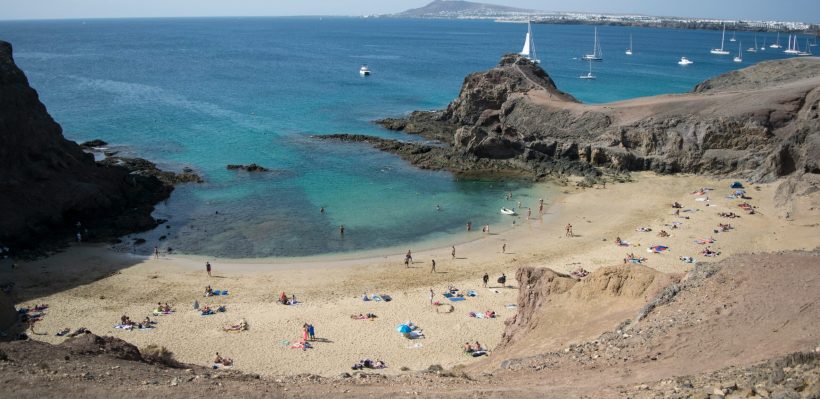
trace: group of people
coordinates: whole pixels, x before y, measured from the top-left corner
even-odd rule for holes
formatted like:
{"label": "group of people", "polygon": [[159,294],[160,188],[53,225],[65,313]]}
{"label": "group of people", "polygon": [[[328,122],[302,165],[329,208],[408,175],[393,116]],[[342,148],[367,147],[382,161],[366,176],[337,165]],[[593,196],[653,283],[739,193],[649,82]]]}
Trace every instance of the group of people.
{"label": "group of people", "polygon": [[284,291],[282,291],[277,302],[284,305],[294,305],[298,303],[296,299],[295,294],[292,294],[289,298]]}
{"label": "group of people", "polygon": [[130,319],[130,317],[123,315],[120,320],[119,326],[126,328],[138,328],[140,329],[153,328],[155,322],[151,320],[148,316],[141,322],[136,322]]}
{"label": "group of people", "polygon": [[481,344],[477,341],[473,344],[467,342],[466,341],[463,347],[464,352],[468,354],[486,354],[486,350],[482,348]]}
{"label": "group of people", "polygon": [[164,305],[158,301],[157,306],[154,310],[155,315],[156,314],[161,313],[167,314],[168,313],[174,312],[173,311],[172,307],[166,302]]}

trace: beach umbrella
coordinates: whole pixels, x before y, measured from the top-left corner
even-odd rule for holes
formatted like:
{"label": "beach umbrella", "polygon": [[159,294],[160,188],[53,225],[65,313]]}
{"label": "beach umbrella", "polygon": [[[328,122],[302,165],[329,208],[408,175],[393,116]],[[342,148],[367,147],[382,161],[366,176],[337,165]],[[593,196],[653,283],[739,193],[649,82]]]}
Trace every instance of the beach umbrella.
{"label": "beach umbrella", "polygon": [[396,330],[401,333],[408,333],[412,331],[412,330],[409,326],[405,324],[401,324],[396,327]]}

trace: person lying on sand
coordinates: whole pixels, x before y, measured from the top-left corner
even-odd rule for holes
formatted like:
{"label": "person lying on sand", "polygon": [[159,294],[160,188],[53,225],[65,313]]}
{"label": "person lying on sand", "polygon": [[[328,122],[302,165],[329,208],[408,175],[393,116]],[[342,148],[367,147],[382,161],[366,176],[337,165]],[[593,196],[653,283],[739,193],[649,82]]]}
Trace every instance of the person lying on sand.
{"label": "person lying on sand", "polygon": [[151,328],[154,323],[155,322],[151,321],[149,317],[146,317],[140,324],[139,322],[138,328],[143,329],[147,328]]}
{"label": "person lying on sand", "polygon": [[221,365],[225,367],[227,367],[232,366],[233,362],[232,358],[224,357],[220,356],[218,352],[216,354],[213,362],[215,366],[217,365]]}
{"label": "person lying on sand", "polygon": [[678,209],[682,208],[682,205],[680,203],[676,202],[675,202],[672,204],[672,208]]}
{"label": "person lying on sand", "polygon": [[645,227],[640,227],[636,229],[636,231],[641,232],[651,232],[652,230],[651,228]]}
{"label": "person lying on sand", "polygon": [[369,320],[374,319],[378,316],[374,315],[376,314],[370,313],[365,314],[357,314],[359,315],[352,314],[350,317],[355,320]]}
{"label": "person lying on sand", "polygon": [[226,327],[222,328],[226,332],[231,332],[235,331],[237,332],[244,331],[248,330],[248,325],[245,319],[243,318],[236,324]]}
{"label": "person lying on sand", "polygon": [[658,234],[659,237],[668,237],[670,236],[669,233],[664,230],[661,230]]}

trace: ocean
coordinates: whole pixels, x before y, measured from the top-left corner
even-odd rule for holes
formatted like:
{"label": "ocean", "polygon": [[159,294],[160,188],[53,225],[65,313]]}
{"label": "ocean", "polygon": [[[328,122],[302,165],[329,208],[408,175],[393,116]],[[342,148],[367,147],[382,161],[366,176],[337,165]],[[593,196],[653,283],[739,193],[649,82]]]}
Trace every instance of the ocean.
{"label": "ocean", "polygon": [[[489,224],[495,229],[512,228],[511,217],[498,214],[499,207],[514,207],[516,202],[537,208],[537,198],[552,199],[556,188],[519,181],[459,180],[449,173],[419,170],[394,156],[361,145],[318,141],[311,134],[356,133],[411,140],[418,138],[384,130],[371,122],[378,118],[401,115],[413,110],[442,108],[457,95],[465,75],[493,67],[504,53],[520,51],[527,25],[471,20],[420,20],[302,17],[298,18],[227,18],[0,21],[0,39],[13,43],[15,59],[68,139],[80,141],[101,138],[122,154],[144,157],[174,171],[189,166],[206,178],[206,184],[178,186],[171,198],[158,206],[154,216],[169,220],[157,230],[125,238],[144,237],[149,243],[128,249],[147,255],[155,245],[180,253],[237,258],[296,257],[367,251],[389,253],[453,244],[480,237],[480,225]],[[687,91],[704,79],[760,61],[787,57],[781,51],[745,52],[754,42],[754,33],[738,32],[744,51],[744,63],[731,62],[739,43],[725,42],[733,56],[709,55],[709,48],[720,46],[720,32],[599,26],[605,61],[593,65],[597,81],[580,80],[578,76],[587,72],[587,64],[577,58],[593,49],[593,27],[576,25],[533,25],[535,45],[542,64],[560,88],[585,102],[600,103],[650,95]],[[256,163],[273,170],[269,173],[252,174],[225,170],[227,164]],[[757,34],[758,47],[774,42],[775,34]],[[366,63],[374,73],[363,79],[357,70]],[[695,62],[686,68],[676,64],[682,55]],[[634,56],[624,55],[632,33]],[[469,220],[479,232],[465,232]],[[515,194],[512,202],[503,197],[508,190]],[[347,229],[343,238],[338,232],[341,224]]]}

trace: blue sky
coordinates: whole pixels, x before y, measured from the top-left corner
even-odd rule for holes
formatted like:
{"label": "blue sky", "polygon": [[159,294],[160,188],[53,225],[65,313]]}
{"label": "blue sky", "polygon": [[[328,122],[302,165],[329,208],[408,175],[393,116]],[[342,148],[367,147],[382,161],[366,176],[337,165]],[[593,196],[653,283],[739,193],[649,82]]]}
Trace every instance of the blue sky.
{"label": "blue sky", "polygon": [[[0,19],[98,18],[117,17],[171,17],[194,16],[276,16],[299,15],[356,15],[399,12],[405,9],[423,6],[430,0],[141,0],[135,1],[113,0],[0,0]],[[816,0],[692,0],[680,1],[658,0],[574,0],[570,3],[565,0],[486,0],[482,2],[549,11],[576,11],[643,14],[738,19],[788,20],[820,23],[820,3]]]}

